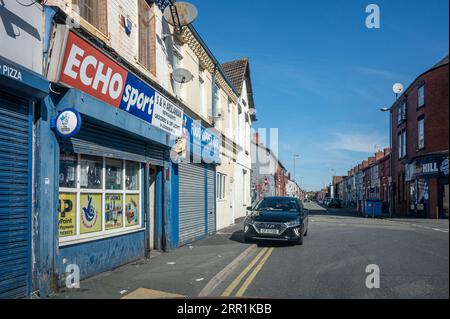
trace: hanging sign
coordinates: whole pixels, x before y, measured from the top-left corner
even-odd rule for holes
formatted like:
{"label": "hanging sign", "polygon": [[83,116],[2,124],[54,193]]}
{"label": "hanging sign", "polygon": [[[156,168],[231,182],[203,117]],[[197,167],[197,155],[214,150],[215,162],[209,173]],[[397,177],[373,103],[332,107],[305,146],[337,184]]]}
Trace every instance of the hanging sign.
{"label": "hanging sign", "polygon": [[57,117],[55,125],[56,133],[61,137],[65,138],[69,138],[79,133],[81,127],[82,121],[81,117],[79,113],[76,109],[71,108],[63,110]]}
{"label": "hanging sign", "polygon": [[181,132],[183,116],[183,110],[166,98],[145,82],[130,72],[73,32],[69,32],[58,81],[70,87],[76,88],[111,105],[135,116],[168,133],[177,137],[181,136]]}

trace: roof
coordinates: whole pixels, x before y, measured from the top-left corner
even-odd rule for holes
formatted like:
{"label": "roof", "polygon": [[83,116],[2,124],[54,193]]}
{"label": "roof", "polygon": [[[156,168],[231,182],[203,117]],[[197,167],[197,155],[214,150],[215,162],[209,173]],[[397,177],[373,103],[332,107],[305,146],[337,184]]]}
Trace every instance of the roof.
{"label": "roof", "polygon": [[224,63],[221,65],[223,69],[234,86],[240,95],[242,92],[242,88],[246,73],[248,63],[248,59],[247,58],[243,58],[241,59],[232,61]]}
{"label": "roof", "polygon": [[449,55],[448,55],[445,57],[437,63],[430,69],[433,69],[449,63]]}
{"label": "roof", "polygon": [[[250,66],[248,58],[243,58],[236,60],[232,61],[221,64],[222,68],[227,75],[234,87],[241,96],[244,81],[247,80],[247,97],[249,104],[249,108],[255,110],[255,105],[253,95],[252,83],[250,73]],[[255,112],[251,112],[251,120],[256,122],[256,116]]]}

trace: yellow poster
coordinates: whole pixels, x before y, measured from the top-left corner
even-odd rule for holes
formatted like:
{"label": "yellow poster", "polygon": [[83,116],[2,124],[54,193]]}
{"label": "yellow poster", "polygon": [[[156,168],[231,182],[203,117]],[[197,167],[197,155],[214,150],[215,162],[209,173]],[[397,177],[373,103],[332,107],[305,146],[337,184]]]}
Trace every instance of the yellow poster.
{"label": "yellow poster", "polygon": [[76,194],[72,193],[59,193],[58,214],[59,237],[64,237],[76,235]]}
{"label": "yellow poster", "polygon": [[125,224],[127,227],[130,226],[138,225],[139,223],[140,206],[139,205],[139,194],[127,194],[126,197],[125,208],[125,212],[126,220]]}
{"label": "yellow poster", "polygon": [[123,196],[120,194],[105,194],[105,229],[121,228],[123,224]]}
{"label": "yellow poster", "polygon": [[102,194],[85,194],[81,193],[80,196],[80,221],[81,219],[80,228],[80,234],[87,233],[96,232],[102,230]]}

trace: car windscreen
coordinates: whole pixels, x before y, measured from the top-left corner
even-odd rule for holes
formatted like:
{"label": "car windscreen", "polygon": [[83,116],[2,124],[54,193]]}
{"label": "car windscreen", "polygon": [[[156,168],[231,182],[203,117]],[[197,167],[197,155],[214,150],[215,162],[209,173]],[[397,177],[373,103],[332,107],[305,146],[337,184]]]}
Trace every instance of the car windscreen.
{"label": "car windscreen", "polygon": [[299,211],[299,207],[298,203],[296,199],[282,198],[265,198],[257,205],[256,209],[259,210],[281,211],[290,211],[295,212]]}

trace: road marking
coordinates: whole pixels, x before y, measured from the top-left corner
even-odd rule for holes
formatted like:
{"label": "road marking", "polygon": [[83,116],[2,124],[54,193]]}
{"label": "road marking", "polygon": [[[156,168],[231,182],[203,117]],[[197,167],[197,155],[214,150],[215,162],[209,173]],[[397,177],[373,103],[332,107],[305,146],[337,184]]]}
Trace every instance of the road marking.
{"label": "road marking", "polygon": [[200,297],[208,296],[224,281],[239,264],[243,262],[243,260],[257,249],[257,245],[252,244],[238,256],[230,263],[218,273],[206,284],[199,294]]}
{"label": "road marking", "polygon": [[132,292],[121,298],[124,299],[154,299],[173,298],[185,298],[186,296],[156,290],[144,288],[138,288]]}
{"label": "road marking", "polygon": [[263,248],[255,257],[250,263],[226,289],[222,295],[223,296],[230,296],[234,289],[238,286],[241,281],[245,276],[254,266],[263,255],[268,249],[269,248]]}
{"label": "road marking", "polygon": [[436,228],[431,228],[436,231],[443,232],[447,233],[448,231],[449,230],[445,230]]}
{"label": "road marking", "polygon": [[243,295],[256,276],[268,259],[272,253],[274,249],[275,248],[270,248],[264,257],[253,271],[246,280],[236,294],[236,296],[243,296]]}

